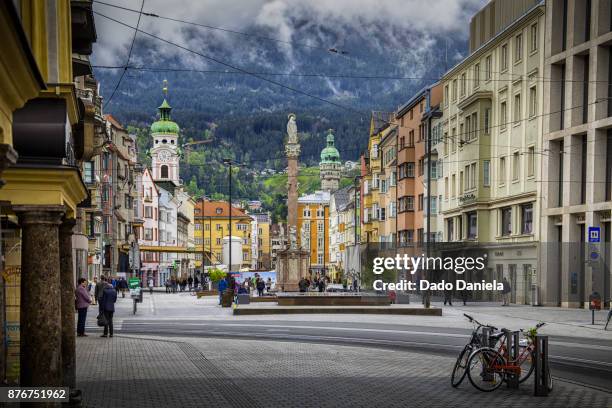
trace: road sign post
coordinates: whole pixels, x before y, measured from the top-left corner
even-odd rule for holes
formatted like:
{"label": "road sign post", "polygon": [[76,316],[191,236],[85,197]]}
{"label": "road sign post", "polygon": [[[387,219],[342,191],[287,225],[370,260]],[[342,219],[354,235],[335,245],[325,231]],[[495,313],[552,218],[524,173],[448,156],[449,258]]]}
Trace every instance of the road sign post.
{"label": "road sign post", "polygon": [[600,236],[600,231],[601,233],[600,227],[589,227],[588,230],[588,242],[591,243],[598,243],[601,241]]}

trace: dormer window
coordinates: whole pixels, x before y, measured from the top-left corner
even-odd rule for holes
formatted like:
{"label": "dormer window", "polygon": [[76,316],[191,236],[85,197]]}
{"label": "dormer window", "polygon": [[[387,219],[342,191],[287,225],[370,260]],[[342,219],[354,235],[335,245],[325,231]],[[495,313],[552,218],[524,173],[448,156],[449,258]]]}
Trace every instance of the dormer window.
{"label": "dormer window", "polygon": [[220,208],[216,208],[216,214],[222,214],[223,210],[222,212],[222,208],[218,207]]}

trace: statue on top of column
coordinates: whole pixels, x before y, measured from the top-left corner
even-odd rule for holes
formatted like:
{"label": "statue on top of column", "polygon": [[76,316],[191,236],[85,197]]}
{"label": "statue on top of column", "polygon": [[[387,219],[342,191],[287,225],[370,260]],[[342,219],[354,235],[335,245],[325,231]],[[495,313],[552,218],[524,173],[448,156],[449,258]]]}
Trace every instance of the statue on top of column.
{"label": "statue on top of column", "polygon": [[297,234],[296,227],[294,226],[290,226],[289,229],[289,237],[290,249],[294,249],[292,250],[298,249],[297,246]]}
{"label": "statue on top of column", "polygon": [[298,142],[297,128],[296,121],[296,115],[292,113],[288,115],[287,131],[288,137],[288,143],[297,144]]}

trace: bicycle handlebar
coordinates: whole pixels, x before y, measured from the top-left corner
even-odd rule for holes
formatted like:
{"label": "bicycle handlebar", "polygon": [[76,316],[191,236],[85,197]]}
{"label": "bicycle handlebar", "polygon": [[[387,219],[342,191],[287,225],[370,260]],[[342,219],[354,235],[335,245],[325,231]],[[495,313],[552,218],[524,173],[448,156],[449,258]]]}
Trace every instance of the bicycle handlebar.
{"label": "bicycle handlebar", "polygon": [[471,316],[465,313],[463,315],[471,322],[473,322],[477,324],[478,326],[483,327],[487,327],[497,331],[499,329],[494,326],[486,324],[483,324],[479,322]]}

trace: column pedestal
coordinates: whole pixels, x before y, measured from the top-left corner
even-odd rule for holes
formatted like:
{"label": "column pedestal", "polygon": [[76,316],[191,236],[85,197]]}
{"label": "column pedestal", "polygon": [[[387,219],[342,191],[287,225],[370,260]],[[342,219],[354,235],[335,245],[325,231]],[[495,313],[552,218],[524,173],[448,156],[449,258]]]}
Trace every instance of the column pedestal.
{"label": "column pedestal", "polygon": [[277,280],[276,287],[283,292],[295,292],[299,291],[299,282],[301,278],[308,275],[309,262],[310,256],[309,252],[299,249],[288,249],[278,252],[277,265]]}
{"label": "column pedestal", "polygon": [[66,208],[58,205],[19,205],[12,208],[18,216],[22,231],[21,311],[21,332],[20,385],[27,387],[48,386],[58,387],[63,385],[62,366],[61,307],[60,273],[59,227]]}

